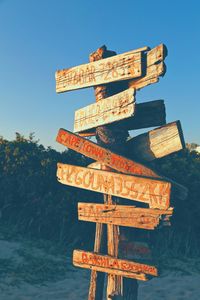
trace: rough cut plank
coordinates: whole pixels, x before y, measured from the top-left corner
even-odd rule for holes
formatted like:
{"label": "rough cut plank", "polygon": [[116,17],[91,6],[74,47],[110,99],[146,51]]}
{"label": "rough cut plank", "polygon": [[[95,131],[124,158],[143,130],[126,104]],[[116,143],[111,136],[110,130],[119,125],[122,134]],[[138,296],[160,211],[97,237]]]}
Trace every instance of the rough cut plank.
{"label": "rough cut plank", "polygon": [[[151,101],[143,103],[135,104],[135,111],[134,116],[124,120],[118,122],[118,126],[122,127],[128,130],[130,130],[146,128],[165,125],[166,123],[166,116],[164,100],[154,100],[156,101]],[[80,137],[81,136],[91,136],[96,134],[96,132],[92,130],[86,130],[88,131],[83,131],[79,132]]]}
{"label": "rough cut plank", "polygon": [[137,90],[142,88],[153,83],[155,83],[159,81],[159,77],[162,76],[164,76],[166,71],[166,66],[164,62],[160,62],[160,63],[153,65],[149,67],[147,67],[147,71],[145,76],[136,80],[130,81],[129,83],[129,87],[132,87],[136,89]]}
{"label": "rough cut plank", "polygon": [[130,51],[123,54],[121,54],[101,60],[85,64],[67,69],[57,71],[55,76],[56,80],[56,92],[59,93],[82,88],[100,85],[112,82],[131,79],[140,77],[142,74],[141,56],[141,52]]}
{"label": "rough cut plank", "polygon": [[56,141],[66,146],[71,149],[76,151],[84,155],[100,162],[110,167],[119,171],[119,172],[123,172],[127,174],[135,174],[143,176],[147,176],[151,177],[160,178],[160,176],[151,169],[141,164],[135,162],[120,155],[114,153],[109,150],[102,147],[67,130],[60,129],[58,133]]}
{"label": "rough cut plank", "polygon": [[166,71],[166,67],[164,63],[164,60],[167,55],[167,50],[166,45],[162,44],[158,46],[147,52],[146,57],[146,67],[143,67],[145,74],[143,77],[135,80],[131,80],[129,83],[129,87],[133,87],[137,89],[140,89],[150,84],[152,84],[158,82],[160,76],[164,76]]}
{"label": "rough cut plank", "polygon": [[135,97],[134,99],[135,90],[131,88],[122,92],[110,97],[101,100],[88,106],[78,110],[75,112],[74,125],[74,132],[78,132],[83,131],[94,128],[98,126],[105,125],[128,118],[134,115],[135,103]]}
{"label": "rough cut plank", "polygon": [[131,139],[127,143],[127,153],[131,158],[142,161],[151,161],[157,158],[161,158],[170,154],[181,150],[185,148],[185,144],[182,130],[181,126],[180,121],[176,121],[168,124],[159,128],[157,128],[148,132],[137,136]]}
{"label": "rough cut plank", "polygon": [[169,182],[148,178],[143,178],[143,177],[120,174],[112,172],[97,170],[65,164],[57,163],[57,176],[60,183],[97,192],[104,193],[115,196],[141,202],[146,203],[152,208],[164,209],[168,209],[170,205],[170,193],[171,185]]}
{"label": "rough cut plank", "polygon": [[158,276],[158,271],[156,267],[135,262],[127,260],[123,260],[106,255],[101,255],[90,252],[79,250],[74,250],[73,255],[73,264],[76,266],[89,269],[94,269],[101,272],[106,272],[104,273],[119,275],[125,277],[131,278],[135,278],[139,280],[146,280],[149,278],[144,275],[146,274],[152,276]]}
{"label": "rough cut plank", "polygon": [[159,210],[143,208],[138,208],[133,206],[117,205],[94,204],[92,203],[78,203],[78,216],[79,220],[84,221],[107,224],[111,224],[115,225],[131,227],[147,229],[152,230],[158,226],[160,222],[164,221],[168,221],[170,217],[173,213],[173,209],[163,210]]}

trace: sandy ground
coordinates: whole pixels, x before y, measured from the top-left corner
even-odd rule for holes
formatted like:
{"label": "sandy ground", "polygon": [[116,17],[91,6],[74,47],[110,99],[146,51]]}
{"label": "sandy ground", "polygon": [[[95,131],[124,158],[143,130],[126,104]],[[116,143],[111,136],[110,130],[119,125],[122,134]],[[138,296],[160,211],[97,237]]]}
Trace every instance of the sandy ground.
{"label": "sandy ground", "polygon": [[[90,271],[74,268],[72,267],[71,258],[67,258],[60,255],[47,254],[45,250],[38,248],[34,245],[22,241],[18,242],[9,241],[1,239],[0,242],[0,300],[68,300],[82,300],[87,299],[87,295]],[[200,274],[195,267],[196,262],[191,260],[189,261],[174,260],[174,270],[165,270],[160,277],[154,279],[147,282],[140,282],[139,289],[139,295],[138,300],[200,300]],[[191,264],[194,267],[190,268]]]}

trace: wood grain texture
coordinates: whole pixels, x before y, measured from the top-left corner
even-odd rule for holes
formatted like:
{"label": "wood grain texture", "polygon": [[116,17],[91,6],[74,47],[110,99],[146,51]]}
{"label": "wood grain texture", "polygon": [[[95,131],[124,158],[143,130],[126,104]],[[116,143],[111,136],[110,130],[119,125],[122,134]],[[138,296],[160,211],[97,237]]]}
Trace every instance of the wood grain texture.
{"label": "wood grain texture", "polygon": [[[166,123],[166,114],[164,100],[153,100],[155,101],[151,101],[142,103],[136,103],[135,106],[134,116],[124,120],[117,122],[118,126],[118,127],[123,128],[129,130],[140,129],[152,127],[165,125]],[[92,130],[85,130],[78,133],[80,134],[78,135],[87,137],[88,136],[93,136],[97,133],[95,131],[91,129]]]}
{"label": "wood grain texture", "polygon": [[130,51],[123,54],[120,54],[113,57],[106,58],[102,60],[97,61],[70,68],[57,71],[55,75],[56,81],[56,92],[59,93],[77,89],[100,85],[123,80],[126,80],[139,77],[142,75],[141,52]]}
{"label": "wood grain texture", "polygon": [[73,264],[76,266],[89,269],[107,273],[112,274],[119,275],[124,277],[133,278],[141,280],[146,280],[149,278],[144,275],[158,276],[158,271],[156,267],[148,265],[142,264],[127,260],[118,259],[111,256],[105,255],[101,255],[90,252],[79,250],[74,250],[73,255]]}
{"label": "wood grain texture", "polygon": [[135,162],[120,155],[116,154],[111,151],[77,135],[69,131],[62,129],[60,129],[58,133],[56,141],[62,144],[70,149],[74,150],[84,155],[102,163],[112,168],[124,173],[129,174],[133,174],[158,178],[161,176],[159,175],[151,169],[139,163]]}
{"label": "wood grain texture", "polygon": [[129,85],[129,87],[133,87],[138,90],[148,85],[158,82],[160,76],[164,76],[166,71],[166,66],[164,62],[164,60],[167,55],[167,50],[166,45],[162,44],[158,46],[147,52],[146,57],[146,63],[144,67],[143,65],[143,72],[145,73],[143,77],[135,80],[130,80]]}
{"label": "wood grain texture", "polygon": [[78,203],[78,216],[79,220],[84,221],[107,224],[111,224],[115,225],[132,227],[145,229],[152,230],[156,228],[163,221],[169,221],[169,219],[173,213],[173,209],[164,210],[160,210],[143,208],[138,208],[133,206],[117,205],[94,204],[92,203]]}
{"label": "wood grain texture", "polygon": [[145,162],[146,161],[151,161],[155,159],[163,157],[181,150],[185,148],[185,144],[182,130],[181,126],[180,121],[176,121],[165,125],[165,126],[160,127],[143,134],[137,136],[131,139],[127,143],[127,153],[131,158]]}
{"label": "wood grain texture", "polygon": [[137,176],[120,174],[112,172],[97,170],[65,164],[57,163],[57,177],[59,182],[66,185],[73,186],[84,189],[107,194],[148,204],[152,208],[164,209],[168,209],[170,205],[170,194],[171,184],[168,182],[154,179],[150,178],[145,178]]}
{"label": "wood grain texture", "polygon": [[95,103],[78,110],[75,112],[74,125],[74,132],[78,132],[87,130],[95,128],[98,126],[105,125],[128,118],[134,115],[135,105],[135,96],[134,98],[135,90],[131,88],[122,92],[110,97],[101,100]]}

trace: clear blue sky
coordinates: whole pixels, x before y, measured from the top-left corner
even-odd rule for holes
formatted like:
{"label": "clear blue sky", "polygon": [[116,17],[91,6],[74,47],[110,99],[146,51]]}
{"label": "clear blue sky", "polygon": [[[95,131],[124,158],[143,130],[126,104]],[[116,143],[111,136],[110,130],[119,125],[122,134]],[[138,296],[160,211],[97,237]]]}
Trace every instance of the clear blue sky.
{"label": "clear blue sky", "polygon": [[67,68],[88,62],[88,55],[104,44],[110,49],[121,53],[144,46],[154,47],[161,43],[165,43],[169,52],[166,60],[167,68],[167,73],[158,83],[145,88],[137,93],[137,101],[141,102],[159,99],[165,99],[168,123],[180,118],[182,125],[186,142],[196,142],[200,144],[200,101],[199,97],[200,47],[200,19],[199,15],[200,7],[199,1],[130,1],[104,0],[100,1],[84,0],[73,1],[61,0],[0,0],[0,105],[0,133],[4,138],[11,139],[15,138],[15,131],[27,136],[34,131],[36,136],[44,146],[65,150],[56,145],[55,139],[59,128],[73,129],[74,111],[95,101],[92,88],[60,94],[55,93],[55,70]]}

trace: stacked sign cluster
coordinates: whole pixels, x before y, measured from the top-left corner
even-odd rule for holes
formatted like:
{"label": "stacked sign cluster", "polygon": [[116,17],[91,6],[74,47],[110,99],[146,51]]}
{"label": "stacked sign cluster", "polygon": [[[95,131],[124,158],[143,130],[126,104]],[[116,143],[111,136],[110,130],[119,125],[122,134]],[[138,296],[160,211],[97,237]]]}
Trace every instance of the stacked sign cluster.
{"label": "stacked sign cluster", "polygon": [[[83,108],[75,112],[74,133],[60,128],[57,137],[57,142],[94,160],[96,162],[86,168],[67,164],[58,163],[57,172],[57,178],[60,183],[109,195],[135,201],[138,205],[121,205],[110,202],[101,204],[89,203],[78,203],[78,214],[79,220],[93,222],[101,224],[124,226],[152,230],[161,224],[169,224],[169,219],[173,212],[170,202],[173,187],[177,197],[185,197],[185,189],[178,184],[162,176],[149,167],[145,166],[145,162],[149,162],[155,159],[160,158],[183,149],[184,143],[180,122],[178,121],[166,124],[164,100],[160,100],[137,104],[135,100],[136,90],[140,89],[159,80],[159,76],[163,76],[165,72],[164,60],[167,54],[166,47],[162,44],[152,49],[145,47],[112,57],[56,72],[56,89],[57,93],[88,87],[123,81],[128,82],[129,88],[119,93]],[[157,276],[158,272],[156,267],[136,262],[126,259],[120,259],[113,255],[101,255],[96,248],[95,252],[88,252],[81,250],[74,250],[73,257],[74,266],[91,269],[96,272],[104,272],[108,274],[142,280],[147,280],[153,276]],[[131,151],[133,159],[127,158],[89,140],[85,137],[95,135],[95,129],[99,126],[115,123],[122,126],[128,130],[159,126],[158,128],[132,138],[127,141],[127,147]],[[140,207],[139,203],[145,203],[147,207]],[[96,298],[90,295],[89,299]]]}

